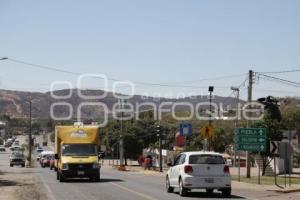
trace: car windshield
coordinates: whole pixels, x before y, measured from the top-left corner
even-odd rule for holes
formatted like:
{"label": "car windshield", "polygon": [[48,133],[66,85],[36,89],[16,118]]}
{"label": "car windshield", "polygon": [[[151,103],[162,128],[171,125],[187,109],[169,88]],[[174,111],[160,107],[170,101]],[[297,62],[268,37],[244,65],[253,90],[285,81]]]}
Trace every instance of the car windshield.
{"label": "car windshield", "polygon": [[189,158],[189,164],[225,164],[224,160],[222,156],[214,155],[191,155]]}
{"label": "car windshield", "polygon": [[62,156],[93,156],[97,155],[97,149],[96,145],[92,144],[67,144],[62,146]]}
{"label": "car windshield", "polygon": [[22,154],[13,154],[12,157],[15,158],[24,158],[24,155]]}

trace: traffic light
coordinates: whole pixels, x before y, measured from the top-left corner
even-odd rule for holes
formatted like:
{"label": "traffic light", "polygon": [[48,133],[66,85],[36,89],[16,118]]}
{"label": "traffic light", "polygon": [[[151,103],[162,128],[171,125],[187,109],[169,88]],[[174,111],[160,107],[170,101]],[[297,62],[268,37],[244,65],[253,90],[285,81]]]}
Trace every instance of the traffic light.
{"label": "traffic light", "polygon": [[271,96],[269,96],[265,98],[259,98],[257,101],[264,105],[265,109],[268,113],[270,115],[271,119],[276,120],[279,122],[280,122],[282,118],[281,113],[279,109],[278,100]]}

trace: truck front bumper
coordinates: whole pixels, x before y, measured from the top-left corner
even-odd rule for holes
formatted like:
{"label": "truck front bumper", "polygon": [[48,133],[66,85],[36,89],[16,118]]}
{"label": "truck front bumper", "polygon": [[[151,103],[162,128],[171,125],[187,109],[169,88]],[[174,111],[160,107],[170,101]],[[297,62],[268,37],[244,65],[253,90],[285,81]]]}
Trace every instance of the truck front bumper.
{"label": "truck front bumper", "polygon": [[80,178],[89,177],[87,178],[95,177],[99,177],[100,175],[100,168],[92,168],[92,165],[90,164],[70,164],[69,167],[69,169],[63,170],[61,170],[61,173],[63,177],[68,178],[76,178],[76,177]]}
{"label": "truck front bumper", "polygon": [[62,172],[61,172],[63,177],[66,178],[83,178],[87,177],[88,178],[95,177],[99,177],[100,175],[100,170],[98,169],[94,169],[92,170],[84,170],[80,171],[68,170],[62,170]]}

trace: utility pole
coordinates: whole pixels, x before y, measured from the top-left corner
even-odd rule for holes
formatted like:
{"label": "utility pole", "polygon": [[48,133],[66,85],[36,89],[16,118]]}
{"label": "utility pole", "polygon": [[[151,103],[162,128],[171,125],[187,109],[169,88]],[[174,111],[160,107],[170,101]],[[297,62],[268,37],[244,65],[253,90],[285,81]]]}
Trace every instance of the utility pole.
{"label": "utility pole", "polygon": [[124,99],[119,99],[119,107],[121,110],[121,118],[120,137],[119,147],[120,159],[120,166],[121,168],[124,167],[124,147],[123,130],[123,126],[124,110],[123,112],[124,106]]}
{"label": "utility pole", "polygon": [[[248,103],[251,103],[252,102],[252,98],[253,82],[253,78],[254,74],[252,70],[249,70],[249,77],[248,94]],[[247,178],[250,178],[251,176],[251,171],[250,154],[248,150],[246,153],[246,169],[247,167],[246,172]],[[247,122],[247,128],[250,128],[249,121],[248,119]],[[251,112],[250,112],[248,116],[251,116]],[[252,107],[253,106],[250,106],[250,110]]]}
{"label": "utility pole", "polygon": [[29,136],[28,140],[29,138],[28,152],[29,156],[28,154],[29,165],[30,167],[32,163],[31,162],[32,146],[32,102],[30,99],[29,104],[29,135],[27,136]]}

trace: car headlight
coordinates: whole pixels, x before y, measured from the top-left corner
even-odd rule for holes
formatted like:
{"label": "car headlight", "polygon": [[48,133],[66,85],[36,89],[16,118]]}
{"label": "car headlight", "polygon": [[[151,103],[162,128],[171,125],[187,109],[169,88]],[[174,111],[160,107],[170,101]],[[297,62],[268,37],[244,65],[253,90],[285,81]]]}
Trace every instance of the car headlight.
{"label": "car headlight", "polygon": [[93,163],[93,169],[98,169],[100,167],[99,163]]}
{"label": "car headlight", "polygon": [[66,163],[62,165],[62,169],[65,170],[69,170],[69,165]]}

